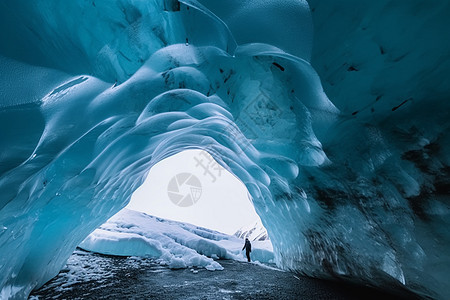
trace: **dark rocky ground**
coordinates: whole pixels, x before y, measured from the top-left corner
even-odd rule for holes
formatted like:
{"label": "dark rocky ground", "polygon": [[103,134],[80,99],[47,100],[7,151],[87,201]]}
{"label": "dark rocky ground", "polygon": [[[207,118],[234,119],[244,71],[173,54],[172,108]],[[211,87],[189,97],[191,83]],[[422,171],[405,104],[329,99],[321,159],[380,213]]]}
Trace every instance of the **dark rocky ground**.
{"label": "dark rocky ground", "polygon": [[[285,272],[251,263],[245,263],[221,259],[219,263],[224,267],[224,271],[208,271],[204,269],[188,269],[172,270],[149,259],[114,257],[100,255],[77,250],[69,260],[66,267],[53,279],[30,295],[30,299],[278,299],[402,299],[401,297],[384,294],[372,289],[362,288],[303,277],[289,272]],[[412,299],[410,295],[403,299]]]}

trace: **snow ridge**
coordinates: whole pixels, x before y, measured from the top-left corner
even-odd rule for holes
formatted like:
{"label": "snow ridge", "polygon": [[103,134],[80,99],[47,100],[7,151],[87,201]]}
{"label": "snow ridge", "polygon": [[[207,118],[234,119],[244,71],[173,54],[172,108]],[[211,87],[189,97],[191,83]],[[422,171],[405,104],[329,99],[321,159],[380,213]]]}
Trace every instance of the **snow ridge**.
{"label": "snow ridge", "polygon": [[[153,258],[162,264],[174,269],[193,267],[202,267],[208,270],[220,270],[224,268],[214,259],[231,259],[245,262],[244,254],[241,250],[244,240],[215,231],[184,223],[162,219],[128,209],[124,209],[92,233],[78,246],[85,250],[109,255],[126,256],[137,256]],[[273,262],[272,244],[268,241],[253,243],[252,259],[261,263]]]}

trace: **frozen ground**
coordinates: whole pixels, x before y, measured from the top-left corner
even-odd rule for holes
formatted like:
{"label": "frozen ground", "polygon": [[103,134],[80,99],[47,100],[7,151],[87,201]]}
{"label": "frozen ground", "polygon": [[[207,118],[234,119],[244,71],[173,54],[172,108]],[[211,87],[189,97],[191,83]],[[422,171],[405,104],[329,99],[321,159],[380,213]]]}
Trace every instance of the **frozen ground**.
{"label": "frozen ground", "polygon": [[246,263],[242,249],[243,239],[192,225],[159,218],[131,210],[124,209],[88,236],[79,246],[89,251],[78,248],[69,259],[64,269],[53,279],[38,290],[31,294],[30,299],[358,299],[362,297],[370,299],[390,298],[390,296],[369,290],[350,287],[308,278],[278,269],[272,262],[273,256],[270,240],[252,242],[252,263]]}
{"label": "frozen ground", "polygon": [[345,286],[299,276],[289,272],[284,272],[269,266],[263,266],[259,264],[239,262],[230,260],[220,260],[219,263],[224,267],[223,271],[209,271],[203,268],[195,268],[174,270],[160,264],[152,259],[146,258],[105,256],[78,250],[72,255],[64,269],[56,277],[41,288],[31,294],[30,299],[313,299],[401,299],[366,289],[357,289],[353,287]]}

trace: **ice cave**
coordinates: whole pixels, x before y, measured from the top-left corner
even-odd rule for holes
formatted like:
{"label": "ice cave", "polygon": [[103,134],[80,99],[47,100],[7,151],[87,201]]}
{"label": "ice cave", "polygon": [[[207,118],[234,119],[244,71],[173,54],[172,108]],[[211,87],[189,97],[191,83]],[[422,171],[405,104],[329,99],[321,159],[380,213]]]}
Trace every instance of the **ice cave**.
{"label": "ice cave", "polygon": [[152,165],[186,149],[203,149],[247,186],[254,207],[270,236],[277,266],[316,278],[339,279],[391,291],[408,290],[425,299],[450,299],[450,100],[450,1],[344,0],[225,0],[72,0],[0,0],[0,299],[23,299],[58,273],[76,247],[94,230],[127,205],[133,192],[141,185]]}

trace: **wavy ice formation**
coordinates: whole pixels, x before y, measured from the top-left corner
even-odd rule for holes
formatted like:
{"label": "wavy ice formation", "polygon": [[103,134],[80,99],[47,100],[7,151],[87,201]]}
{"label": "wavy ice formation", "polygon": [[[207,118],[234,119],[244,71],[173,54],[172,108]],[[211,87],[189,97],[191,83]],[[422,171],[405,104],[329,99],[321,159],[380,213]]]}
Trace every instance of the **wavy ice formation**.
{"label": "wavy ice formation", "polygon": [[[371,84],[359,85],[355,78],[329,67],[343,57],[360,58],[359,64],[344,65],[344,70],[353,76],[373,56],[363,57],[365,49],[356,48],[350,55],[346,49],[355,41],[365,40],[364,27],[377,38],[386,29],[377,27],[376,17],[383,14],[386,27],[392,26],[390,11],[402,12],[408,22],[416,11],[389,1],[336,4],[332,1],[313,1],[313,15],[305,1],[232,1],[206,0],[32,1],[19,0],[0,2],[1,41],[0,46],[0,125],[0,246],[1,298],[23,298],[58,272],[77,245],[92,231],[125,206],[152,166],[166,157],[191,148],[204,149],[246,185],[255,207],[270,235],[277,265],[318,277],[336,277],[385,288],[405,288],[424,296],[444,299],[449,296],[448,286],[450,237],[448,223],[449,127],[448,106],[441,96],[448,94],[436,77],[422,77],[421,89],[429,88],[429,97],[398,103],[398,97],[389,97],[390,87],[402,89],[394,77],[384,92],[388,102],[367,96]],[[381,70],[395,69],[399,45],[394,35],[380,38],[386,50],[393,58],[378,65]],[[420,10],[422,1],[415,1],[414,8],[444,24],[446,6]],[[355,7],[368,17],[357,24],[350,14],[333,15],[335,6]],[[324,93],[319,76],[310,63],[311,58],[317,65],[331,97],[342,109],[342,114]],[[361,102],[346,97],[353,87],[359,91]],[[312,52],[313,24],[316,28],[316,49]],[[327,43],[321,40],[328,40],[337,50],[331,53]],[[427,30],[429,22],[412,30]],[[441,89],[433,99],[433,84]],[[356,104],[362,112],[347,111]],[[426,53],[427,44],[416,48]],[[375,100],[376,114],[371,112]],[[425,67],[436,62],[425,61]]]}

